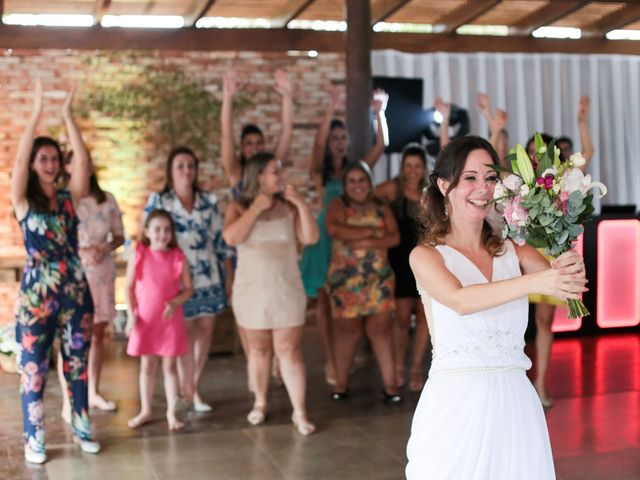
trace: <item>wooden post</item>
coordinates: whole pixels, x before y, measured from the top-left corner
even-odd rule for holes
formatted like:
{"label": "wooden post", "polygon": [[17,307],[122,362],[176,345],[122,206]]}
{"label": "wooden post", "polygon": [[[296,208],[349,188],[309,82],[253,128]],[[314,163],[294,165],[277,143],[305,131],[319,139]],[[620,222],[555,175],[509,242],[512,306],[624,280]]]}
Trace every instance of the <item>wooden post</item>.
{"label": "wooden post", "polygon": [[370,122],[370,105],[372,89],[371,63],[370,58],[372,36],[370,2],[359,0],[346,0],[347,33],[346,38],[346,94],[347,126],[350,139],[350,160],[361,160],[372,145]]}

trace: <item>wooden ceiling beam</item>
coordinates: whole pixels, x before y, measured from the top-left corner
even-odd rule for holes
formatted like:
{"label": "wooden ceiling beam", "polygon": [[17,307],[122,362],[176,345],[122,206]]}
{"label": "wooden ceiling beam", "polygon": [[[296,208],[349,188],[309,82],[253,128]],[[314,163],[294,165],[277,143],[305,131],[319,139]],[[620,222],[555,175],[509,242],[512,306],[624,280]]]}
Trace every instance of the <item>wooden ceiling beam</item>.
{"label": "wooden ceiling beam", "polygon": [[94,9],[94,25],[100,25],[101,22],[104,16],[107,12],[111,4],[111,0],[97,0]]}
{"label": "wooden ceiling beam", "polygon": [[316,0],[289,0],[282,8],[280,12],[273,18],[271,20],[272,25],[276,28],[284,28],[293,20],[297,17],[312,4]]}
{"label": "wooden ceiling beam", "polygon": [[[241,51],[284,52],[291,50],[327,52],[344,52],[345,32],[327,32],[292,29],[137,29],[92,27],[88,28],[42,27],[27,27],[2,24],[0,28],[0,44],[3,48],[20,49],[32,49],[129,50],[133,48],[143,50]],[[640,41],[611,41],[601,38],[587,38],[576,40],[552,39],[538,39],[527,36],[510,36],[506,37],[466,35],[400,33],[376,32],[372,35],[372,49],[394,49],[411,53],[448,52],[514,52],[623,54],[640,55]]]}
{"label": "wooden ceiling beam", "polygon": [[194,2],[191,12],[183,16],[184,20],[184,27],[193,27],[197,22],[200,19],[208,12],[215,2],[215,0],[202,0]]}
{"label": "wooden ceiling beam", "polygon": [[470,23],[490,9],[497,5],[502,0],[467,0],[467,2],[454,10],[446,14],[435,22],[438,33],[450,34],[455,33],[456,29],[463,25]]}
{"label": "wooden ceiling beam", "polygon": [[619,29],[637,21],[640,20],[640,3],[629,4],[617,11],[605,16],[582,29],[582,37],[604,37],[606,33],[612,30]]}
{"label": "wooden ceiling beam", "polygon": [[589,1],[579,0],[554,0],[548,4],[510,26],[510,31],[520,35],[529,35],[539,27],[548,25],[568,15],[589,3]]}
{"label": "wooden ceiling beam", "polygon": [[371,24],[374,25],[379,22],[384,21],[403,7],[408,4],[410,0],[380,0],[371,11]]}

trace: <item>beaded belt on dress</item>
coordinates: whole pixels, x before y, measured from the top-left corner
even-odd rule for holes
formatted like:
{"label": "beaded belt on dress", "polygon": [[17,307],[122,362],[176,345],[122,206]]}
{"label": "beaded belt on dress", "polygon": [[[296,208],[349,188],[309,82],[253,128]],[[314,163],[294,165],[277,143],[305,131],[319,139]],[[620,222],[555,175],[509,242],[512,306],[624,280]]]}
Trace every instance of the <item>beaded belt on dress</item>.
{"label": "beaded belt on dress", "polygon": [[444,375],[459,375],[481,373],[479,374],[490,373],[498,373],[512,371],[525,372],[525,368],[513,366],[509,366],[507,367],[465,367],[446,369],[440,370],[433,372],[429,372],[429,377],[432,377]]}

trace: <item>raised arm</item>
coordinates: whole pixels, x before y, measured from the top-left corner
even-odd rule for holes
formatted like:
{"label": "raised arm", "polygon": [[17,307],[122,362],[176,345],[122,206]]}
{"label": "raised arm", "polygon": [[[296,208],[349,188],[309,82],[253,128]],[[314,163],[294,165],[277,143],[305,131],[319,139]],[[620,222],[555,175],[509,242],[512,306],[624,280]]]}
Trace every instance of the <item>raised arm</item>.
{"label": "raised arm", "polygon": [[335,198],[329,205],[325,221],[328,235],[333,239],[342,240],[360,240],[375,237],[380,238],[385,234],[385,230],[381,228],[353,226],[346,224],[345,206],[343,202],[340,198]]}
{"label": "raised arm", "polygon": [[221,153],[223,168],[230,184],[235,185],[240,181],[242,173],[239,159],[236,155],[233,134],[233,98],[238,88],[237,74],[234,69],[229,69],[225,74],[223,78],[223,91],[221,111]]}
{"label": "raised arm", "polygon": [[367,153],[364,158],[365,164],[366,162],[372,169],[384,152],[385,147],[388,145],[388,129],[385,112],[389,97],[389,96],[383,89],[377,89],[373,92],[372,103],[372,108],[375,116],[376,134],[375,142],[372,148]]}
{"label": "raised arm", "polygon": [[506,143],[501,140],[502,135],[502,131],[506,125],[508,118],[507,112],[498,108],[490,124],[490,138],[489,140],[491,144],[497,152],[501,162],[507,153],[508,145],[503,144]]}
{"label": "raised arm", "polygon": [[282,98],[282,109],[281,116],[282,131],[275,150],[276,157],[284,163],[285,165],[291,144],[293,129],[293,93],[290,78],[287,72],[282,69],[277,69],[274,74],[275,78],[275,88]]}
{"label": "raised arm", "polygon": [[62,113],[63,118],[73,153],[73,159],[71,163],[71,169],[68,187],[74,202],[76,203],[89,193],[89,156],[83,140],[71,112],[71,107],[76,89],[75,85],[68,94],[63,106]]}
{"label": "raised arm", "polygon": [[578,122],[580,133],[580,137],[582,152],[581,151],[583,157],[586,161],[585,165],[581,167],[582,172],[586,170],[589,162],[593,156],[594,152],[594,148],[588,126],[587,121],[590,108],[590,98],[586,95],[580,96],[578,114]]}
{"label": "raised arm", "polygon": [[440,148],[443,149],[450,141],[449,133],[449,129],[451,109],[451,103],[447,103],[443,101],[440,97],[437,97],[435,101],[435,107],[438,112],[440,112],[443,118],[440,127]]}
{"label": "raised arm", "polygon": [[16,215],[19,221],[25,216],[28,210],[28,201],[26,197],[29,172],[29,158],[33,143],[37,126],[41,115],[43,91],[41,81],[39,78],[35,81],[32,113],[22,134],[18,147],[17,152],[12,171],[11,182],[11,201]]}
{"label": "raised arm", "polygon": [[[463,287],[459,280],[446,268],[443,258],[435,248],[427,246],[418,246],[411,252],[409,262],[418,282],[426,291],[430,297],[461,315],[467,315],[498,306],[534,293],[539,293],[556,297],[560,299],[579,298],[579,294],[586,291],[584,273],[579,271],[579,263],[564,265],[560,268],[551,268],[541,269],[531,273],[526,270],[524,275],[506,280],[472,285]],[[536,265],[541,268],[542,263],[529,259],[529,269]]]}
{"label": "raised arm", "polygon": [[332,120],[339,104],[340,96],[338,88],[334,85],[330,85],[328,89],[329,97],[329,101],[326,106],[320,125],[315,137],[309,172],[312,179],[322,174],[324,156],[328,137]]}
{"label": "raised arm", "polygon": [[493,121],[493,116],[490,109],[490,99],[488,95],[484,93],[478,93],[476,97],[476,105],[484,117],[490,127]]}

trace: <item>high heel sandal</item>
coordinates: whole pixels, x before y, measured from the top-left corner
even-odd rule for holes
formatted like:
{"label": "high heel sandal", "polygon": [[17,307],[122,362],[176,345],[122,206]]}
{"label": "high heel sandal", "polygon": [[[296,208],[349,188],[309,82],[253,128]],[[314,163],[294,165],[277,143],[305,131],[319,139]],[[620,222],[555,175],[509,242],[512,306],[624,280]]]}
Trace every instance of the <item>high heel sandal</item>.
{"label": "high heel sandal", "polygon": [[79,445],[81,449],[84,453],[95,454],[99,453],[101,449],[100,443],[96,441],[88,439],[84,440],[74,435],[73,440],[75,444]]}
{"label": "high heel sandal", "polygon": [[387,393],[386,389],[383,389],[382,392],[383,398],[382,400],[384,404],[389,405],[397,405],[401,403],[403,399],[401,395],[399,394],[391,394]]}
{"label": "high heel sandal", "polygon": [[24,456],[26,461],[30,463],[37,464],[42,464],[47,461],[46,452],[39,452],[32,450],[28,445],[24,445]]}
{"label": "high heel sandal", "polygon": [[260,425],[266,421],[266,405],[254,405],[252,409],[247,416],[248,423],[254,426]]}
{"label": "high heel sandal", "polygon": [[293,424],[301,435],[306,436],[313,434],[316,430],[316,426],[312,423],[306,418],[306,412],[296,412],[294,411],[291,418]]}
{"label": "high heel sandal", "polygon": [[331,398],[335,401],[342,401],[347,399],[349,395],[349,390],[348,388],[341,392],[335,391],[334,390],[331,394]]}

